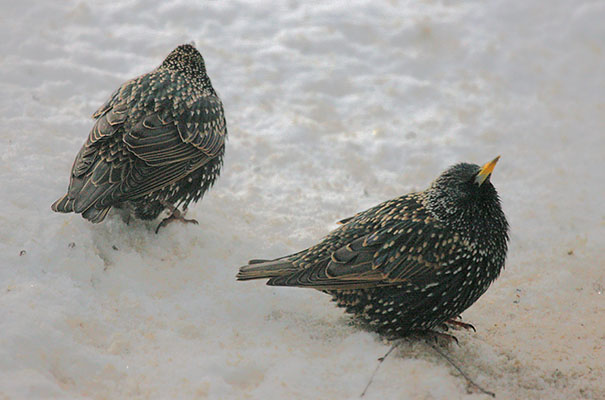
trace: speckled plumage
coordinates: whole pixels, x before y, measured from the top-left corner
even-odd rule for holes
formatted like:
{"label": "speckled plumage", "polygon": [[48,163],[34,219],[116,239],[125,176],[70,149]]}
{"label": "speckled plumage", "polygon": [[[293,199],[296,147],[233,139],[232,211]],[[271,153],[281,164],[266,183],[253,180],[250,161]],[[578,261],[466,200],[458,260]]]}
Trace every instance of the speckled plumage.
{"label": "speckled plumage", "polygon": [[83,217],[95,223],[102,221],[112,207],[125,208],[141,219],[154,219],[165,209],[164,204],[187,207],[188,203],[198,201],[213,184],[219,175],[222,164],[227,134],[225,117],[221,101],[217,95],[206,72],[204,61],[200,53],[192,45],[181,45],[171,52],[159,67],[151,72],[126,82],[111,95],[110,99],[92,115],[96,121],[87,140],[76,157],[72,170],[67,194],[52,204],[53,211],[81,213]]}
{"label": "speckled plumage", "polygon": [[269,278],[268,285],[307,287],[318,289],[330,294],[338,305],[381,334],[393,337],[402,336],[412,331],[430,330],[459,315],[482,295],[504,267],[508,238],[508,225],[495,190],[485,169],[473,164],[458,164],[446,170],[425,192],[408,194],[378,205],[341,222],[342,226],[332,232],[318,244],[300,252],[275,260],[254,260],[240,269],[238,280]]}

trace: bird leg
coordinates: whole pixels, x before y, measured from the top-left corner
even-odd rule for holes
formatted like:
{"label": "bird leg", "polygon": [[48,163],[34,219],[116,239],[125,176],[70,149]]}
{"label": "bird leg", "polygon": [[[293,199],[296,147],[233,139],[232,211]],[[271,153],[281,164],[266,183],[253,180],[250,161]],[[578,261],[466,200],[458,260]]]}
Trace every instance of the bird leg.
{"label": "bird leg", "polygon": [[167,218],[163,219],[157,227],[155,231],[156,235],[159,232],[160,228],[165,226],[170,223],[177,220],[183,223],[192,223],[197,225],[198,221],[194,219],[188,219],[184,218],[187,211],[187,207],[184,207],[182,212],[178,210],[175,206],[164,201],[159,202],[170,211],[170,215]]}

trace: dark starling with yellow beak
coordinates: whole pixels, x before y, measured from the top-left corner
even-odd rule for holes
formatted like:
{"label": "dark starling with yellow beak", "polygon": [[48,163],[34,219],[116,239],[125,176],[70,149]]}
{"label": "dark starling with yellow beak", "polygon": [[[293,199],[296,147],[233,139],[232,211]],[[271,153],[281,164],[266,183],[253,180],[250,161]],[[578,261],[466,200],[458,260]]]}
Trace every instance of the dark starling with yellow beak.
{"label": "dark starling with yellow beak", "polygon": [[71,212],[80,213],[86,219],[94,223],[102,222],[112,207],[125,209],[136,218],[151,221],[167,208],[172,214],[161,222],[157,229],[171,221],[198,222],[182,218],[183,214],[176,207],[181,206],[185,210],[190,202],[197,202],[218,178],[223,162],[227,132],[223,106],[208,77],[203,57],[195,47],[185,43],[173,50],[157,69],[125,82],[110,97],[93,115],[95,123],[73,164],[67,193],[52,205],[52,211],[67,213]]}
{"label": "dark starling with yellow beak", "polygon": [[490,178],[499,157],[481,166],[462,162],[445,170],[424,192],[413,193],[385,202],[342,221],[342,225],[316,245],[294,254],[273,260],[253,260],[241,268],[237,276],[238,280],[244,280],[268,278],[267,285],[306,287],[321,290],[331,295],[337,304],[379,333],[389,338],[400,337],[413,332],[430,331],[457,317],[480,297],[498,276],[504,267],[508,240],[508,223],[502,210],[499,198]]}

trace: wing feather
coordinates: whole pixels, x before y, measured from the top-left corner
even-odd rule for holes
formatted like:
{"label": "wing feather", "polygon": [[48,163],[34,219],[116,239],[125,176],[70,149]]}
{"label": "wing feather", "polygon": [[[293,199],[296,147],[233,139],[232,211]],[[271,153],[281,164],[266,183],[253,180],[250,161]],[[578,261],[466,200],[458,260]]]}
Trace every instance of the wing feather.
{"label": "wing feather", "polygon": [[[309,287],[322,290],[341,289],[356,289],[396,285],[406,282],[420,283],[431,280],[439,270],[453,266],[442,262],[450,252],[462,250],[455,245],[459,240],[458,235],[442,225],[419,208],[415,206],[413,215],[399,214],[379,215],[380,206],[370,210],[374,214],[361,213],[351,219],[347,219],[344,225],[328,236],[324,241],[335,241],[335,237],[345,237],[348,228],[358,231],[366,227],[366,234],[341,243],[337,248],[331,248],[315,258],[313,262],[294,272],[271,278],[267,285]],[[326,247],[323,242],[308,250],[302,254],[317,252]],[[294,257],[290,257],[295,265],[298,260]]]}

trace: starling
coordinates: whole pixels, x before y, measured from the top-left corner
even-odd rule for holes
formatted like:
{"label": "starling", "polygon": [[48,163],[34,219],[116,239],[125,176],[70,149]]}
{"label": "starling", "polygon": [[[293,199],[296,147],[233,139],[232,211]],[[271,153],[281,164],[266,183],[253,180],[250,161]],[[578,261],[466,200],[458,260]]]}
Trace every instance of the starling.
{"label": "starling", "polygon": [[504,266],[507,251],[508,224],[501,207],[498,195],[489,179],[499,157],[481,167],[467,163],[456,164],[445,171],[423,192],[411,193],[383,203],[342,221],[340,226],[317,244],[303,251],[273,260],[253,260],[239,269],[238,280],[267,279],[270,286],[290,286],[314,288],[330,294],[339,307],[343,307],[371,329],[389,338],[401,337],[413,333],[434,331],[458,316],[478,299],[498,276]]}
{"label": "starling", "polygon": [[202,55],[192,45],[186,44],[175,48],[156,70],[123,83],[92,116],[96,121],[86,141],[77,155],[71,170],[70,183],[66,194],[52,205],[52,211],[81,213],[83,217],[94,223],[101,222],[112,207],[125,209],[130,215],[143,220],[154,220],[166,208],[172,213],[157,228],[171,221],[196,222],[195,220],[185,220],[177,207],[182,205],[184,212],[191,201],[197,202],[218,178],[223,161],[227,132],[223,106],[208,77]]}

